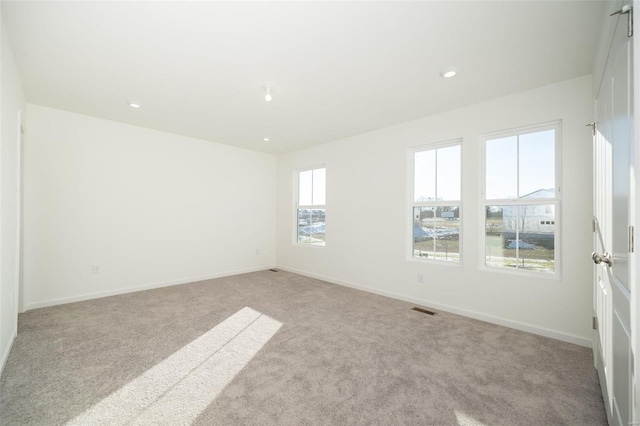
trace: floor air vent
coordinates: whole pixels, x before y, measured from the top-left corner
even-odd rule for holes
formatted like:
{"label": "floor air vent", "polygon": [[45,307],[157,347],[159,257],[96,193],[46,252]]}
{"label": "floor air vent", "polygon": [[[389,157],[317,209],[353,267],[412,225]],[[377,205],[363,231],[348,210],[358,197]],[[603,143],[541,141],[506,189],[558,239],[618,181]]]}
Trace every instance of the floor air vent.
{"label": "floor air vent", "polygon": [[279,272],[279,270],[274,268],[270,269],[269,270],[269,271],[274,272]]}
{"label": "floor air vent", "polygon": [[412,310],[426,314],[431,315],[433,315],[432,316],[436,314],[435,312],[425,309],[417,307],[413,307]]}

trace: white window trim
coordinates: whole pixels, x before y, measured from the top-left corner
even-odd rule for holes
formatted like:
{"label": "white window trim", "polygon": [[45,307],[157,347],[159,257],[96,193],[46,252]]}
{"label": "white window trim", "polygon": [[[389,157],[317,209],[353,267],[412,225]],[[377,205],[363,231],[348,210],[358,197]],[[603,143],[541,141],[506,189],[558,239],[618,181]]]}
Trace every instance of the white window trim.
{"label": "white window trim", "polygon": [[[294,220],[292,222],[292,245],[300,247],[321,249],[326,247],[327,243],[327,236],[325,231],[325,245],[301,243],[298,240],[298,209],[324,209],[326,214],[327,199],[326,198],[326,174],[325,177],[325,205],[299,205],[299,179],[300,173],[311,170],[319,169],[323,169],[327,170],[326,164],[319,164],[302,168],[293,169],[293,179],[294,185],[292,185],[293,193],[293,216]],[[326,216],[325,218],[325,230],[326,228]]]}
{"label": "white window trim", "polygon": [[[479,269],[484,271],[539,278],[550,280],[561,280],[563,265],[562,259],[563,243],[563,225],[564,221],[562,203],[562,119],[548,122],[488,133],[480,136],[480,147],[481,151],[479,203],[480,208],[479,239],[481,246],[479,261]],[[554,264],[555,270],[553,274],[550,273],[486,266],[486,205],[529,205],[531,204],[554,204],[556,212],[554,242]],[[486,200],[485,196],[486,184],[486,142],[490,140],[542,131],[555,129],[555,198],[514,199],[496,199]]]}
{"label": "white window trim", "polygon": [[[407,175],[407,199],[406,208],[410,209],[410,214],[407,214],[408,220],[406,228],[408,237],[408,242],[406,254],[406,260],[410,262],[416,262],[422,264],[429,264],[461,268],[463,265],[463,239],[465,223],[463,216],[463,207],[462,198],[464,182],[463,175],[463,137],[449,140],[424,144],[417,146],[409,147],[407,154],[407,169],[409,172]],[[457,206],[459,210],[459,259],[457,262],[424,258],[418,258],[413,255],[413,207],[437,207],[439,206]],[[414,202],[415,168],[415,153],[428,150],[439,149],[459,145],[461,150],[460,160],[461,164],[460,183],[460,200],[452,201]],[[437,184],[437,175],[436,177],[436,186]]]}

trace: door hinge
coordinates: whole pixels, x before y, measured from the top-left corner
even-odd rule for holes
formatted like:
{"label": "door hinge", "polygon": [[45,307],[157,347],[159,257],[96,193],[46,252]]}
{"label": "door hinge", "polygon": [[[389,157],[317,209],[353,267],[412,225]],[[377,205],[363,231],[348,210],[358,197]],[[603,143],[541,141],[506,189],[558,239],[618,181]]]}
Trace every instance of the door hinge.
{"label": "door hinge", "polygon": [[592,135],[595,136],[597,131],[597,124],[596,122],[592,122],[585,125],[587,128],[588,126],[592,127]]}
{"label": "door hinge", "polygon": [[628,244],[629,252],[632,253],[634,252],[634,226],[629,226],[628,233]]}
{"label": "door hinge", "polygon": [[611,14],[610,16],[614,16],[620,14],[626,14],[627,16],[627,23],[628,29],[627,33],[628,37],[632,37],[633,35],[633,12],[632,14],[633,9],[631,5],[624,5],[621,9]]}
{"label": "door hinge", "polygon": [[596,231],[596,219],[594,219],[596,218],[592,219],[592,232],[595,233]]}
{"label": "door hinge", "polygon": [[593,330],[598,330],[598,321],[596,316],[592,317],[592,326]]}

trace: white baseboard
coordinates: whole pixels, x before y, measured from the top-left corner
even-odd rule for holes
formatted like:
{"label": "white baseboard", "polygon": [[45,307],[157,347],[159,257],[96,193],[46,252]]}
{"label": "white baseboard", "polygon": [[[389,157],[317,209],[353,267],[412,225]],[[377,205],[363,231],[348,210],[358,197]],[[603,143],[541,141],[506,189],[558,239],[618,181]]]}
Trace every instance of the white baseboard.
{"label": "white baseboard", "polygon": [[590,339],[575,335],[520,322],[457,307],[401,294],[373,288],[307,272],[280,265],[276,268],[286,271],[340,285],[388,297],[420,305],[427,307],[468,317],[495,324],[531,333],[582,346],[588,347],[592,347],[592,342]]}
{"label": "white baseboard", "polygon": [[25,311],[40,308],[82,301],[123,294],[158,288],[195,282],[259,271],[275,267],[273,266],[262,266],[262,267],[242,269],[242,270],[229,271],[210,275],[173,280],[143,285],[139,286],[127,287],[104,291],[90,293],[29,303],[26,304]]}
{"label": "white baseboard", "polygon": [[1,378],[3,372],[10,353],[13,345],[15,341],[16,336],[14,334],[11,339],[10,343],[2,354],[2,357],[0,361],[0,376]]}

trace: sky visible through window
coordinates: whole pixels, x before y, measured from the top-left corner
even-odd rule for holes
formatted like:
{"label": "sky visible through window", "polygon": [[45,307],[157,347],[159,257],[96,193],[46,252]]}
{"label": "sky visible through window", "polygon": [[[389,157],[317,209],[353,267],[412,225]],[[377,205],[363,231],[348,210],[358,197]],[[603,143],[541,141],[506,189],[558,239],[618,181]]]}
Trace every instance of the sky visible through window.
{"label": "sky visible through window", "polygon": [[416,152],[414,159],[414,201],[460,200],[460,165],[461,145],[456,145],[449,147],[441,148],[424,151]]}
{"label": "sky visible through window", "polygon": [[486,199],[514,199],[521,198],[541,189],[555,189],[555,129],[490,140],[486,141]]}
{"label": "sky visible through window", "polygon": [[298,205],[303,206],[322,205],[326,204],[326,169],[324,168],[304,171],[299,173],[299,194]]}
{"label": "sky visible through window", "polygon": [[[555,189],[555,129],[489,140],[486,143],[486,199],[516,199],[524,197],[541,189]],[[461,145],[416,152],[414,159],[414,202],[460,200],[460,153]]]}

